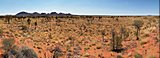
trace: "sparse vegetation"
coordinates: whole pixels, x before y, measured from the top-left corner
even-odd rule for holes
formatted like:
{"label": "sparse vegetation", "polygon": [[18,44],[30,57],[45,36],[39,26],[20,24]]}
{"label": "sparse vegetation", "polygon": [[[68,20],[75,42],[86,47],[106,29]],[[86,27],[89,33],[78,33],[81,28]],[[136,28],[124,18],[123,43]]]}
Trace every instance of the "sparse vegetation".
{"label": "sparse vegetation", "polygon": [[62,50],[58,47],[54,47],[56,48],[52,51],[54,51],[53,53],[53,55],[54,53],[53,58],[58,58],[63,55]]}
{"label": "sparse vegetation", "polygon": [[20,52],[24,58],[38,58],[37,54],[34,52],[34,50],[27,47],[22,47],[22,48]]}
{"label": "sparse vegetation", "polygon": [[119,52],[121,52],[123,50],[122,45],[122,41],[128,37],[129,35],[125,28],[123,27],[121,27],[119,35],[115,30],[116,29],[112,29],[111,32],[112,36],[111,45],[112,51]]}
{"label": "sparse vegetation", "polygon": [[143,58],[143,56],[141,54],[137,53],[135,53],[134,57],[137,58]]}
{"label": "sparse vegetation", "polygon": [[4,39],[2,43],[3,44],[2,48],[6,51],[5,52],[3,56],[5,58],[11,58],[9,57],[14,58],[12,57],[21,58],[38,58],[37,54],[33,51],[35,50],[30,49],[27,47],[22,47],[22,49],[18,48],[14,43],[15,43],[15,40],[13,39]]}
{"label": "sparse vegetation", "polygon": [[21,30],[26,31],[28,30],[28,27],[24,25],[20,26],[21,28]]}
{"label": "sparse vegetation", "polygon": [[15,41],[14,39],[4,39],[2,42],[3,47],[2,45],[2,48],[6,51],[4,52],[9,52],[12,48],[13,50],[13,48]]}
{"label": "sparse vegetation", "polygon": [[31,21],[29,18],[27,21],[28,25],[30,25]]}
{"label": "sparse vegetation", "polygon": [[[154,57],[159,58],[157,50],[159,46],[158,45],[160,41],[158,35],[158,26],[157,22],[151,22],[149,21],[153,21],[149,19],[153,19],[157,21],[158,21],[158,17],[152,16],[147,17],[146,15],[144,20],[142,16],[91,16],[57,16],[39,17],[33,16],[35,17],[14,17],[10,18],[10,24],[5,24],[8,22],[5,22],[6,18],[0,18],[0,28],[2,31],[0,34],[2,34],[2,37],[0,37],[0,41],[2,44],[3,40],[5,39],[14,38],[15,40],[15,44],[12,44],[12,49],[10,49],[6,54],[4,49],[0,48],[0,54],[1,54],[7,58],[9,57],[12,58],[28,58],[26,57],[41,58],[71,58],[119,58],[123,57],[128,58],[134,58],[135,56],[135,51],[139,51],[138,52],[143,54],[140,55],[146,58],[150,55],[150,53],[155,56]],[[140,19],[142,20],[144,24],[142,29],[140,26],[139,36],[137,37],[142,38],[138,41],[134,40],[135,37],[134,32],[137,34],[135,31],[137,31],[136,25],[135,27],[132,22],[136,19]],[[3,45],[1,44],[0,45],[3,47]],[[23,47],[23,46],[27,46],[28,47]],[[153,49],[148,49],[148,48],[152,48]],[[110,29],[113,28],[112,30]]]}
{"label": "sparse vegetation", "polygon": [[118,55],[117,58],[124,58],[120,55]]}

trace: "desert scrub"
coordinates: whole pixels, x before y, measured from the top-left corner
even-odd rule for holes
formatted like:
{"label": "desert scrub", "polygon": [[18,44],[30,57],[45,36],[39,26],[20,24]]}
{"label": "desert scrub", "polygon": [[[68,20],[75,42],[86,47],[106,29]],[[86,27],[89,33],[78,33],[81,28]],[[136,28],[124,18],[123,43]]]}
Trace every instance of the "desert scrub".
{"label": "desert scrub", "polygon": [[15,41],[14,39],[3,39],[2,43],[2,47],[1,47],[4,51],[3,58],[7,58],[11,57],[12,58],[14,56],[11,56],[17,54],[16,47],[18,46],[14,45]]}
{"label": "desert scrub", "polygon": [[146,58],[157,58],[155,56],[151,55]]}
{"label": "desert scrub", "polygon": [[103,48],[99,46],[97,47],[95,48],[97,49],[99,49]]}
{"label": "desert scrub", "polygon": [[89,47],[85,47],[84,50],[85,51],[89,50],[90,48]]}
{"label": "desert scrub", "polygon": [[15,42],[15,40],[13,39],[3,39],[2,43],[2,47],[5,51],[6,52],[10,51],[13,47]]}
{"label": "desert scrub", "polygon": [[27,31],[28,29],[28,27],[24,25],[19,26],[21,27],[20,30]]}
{"label": "desert scrub", "polygon": [[53,51],[53,55],[54,53],[53,58],[58,58],[63,55],[63,54],[62,50],[58,47],[55,47]]}
{"label": "desert scrub", "polygon": [[34,50],[29,48],[25,46],[26,47],[22,47],[18,54],[16,55],[18,55],[17,58],[22,58],[20,57],[27,58],[38,58],[38,57],[35,51]]}
{"label": "desert scrub", "polygon": [[21,49],[15,45],[14,46],[15,40],[13,39],[4,39],[2,42],[2,46],[3,44],[2,48],[5,50],[4,55],[3,57],[6,58],[11,58],[9,57],[14,58],[12,57],[21,58],[38,58],[37,54],[34,52],[34,50],[27,47],[22,47]]}
{"label": "desert scrub", "polygon": [[85,53],[84,56],[85,57],[89,57],[91,55],[89,53]]}
{"label": "desert scrub", "polygon": [[120,55],[117,55],[117,58],[124,58]]}
{"label": "desert scrub", "polygon": [[137,58],[143,58],[143,56],[141,54],[137,53],[135,53],[134,57]]}
{"label": "desert scrub", "polygon": [[29,24],[30,26],[31,21],[29,18],[27,21],[28,26]]}

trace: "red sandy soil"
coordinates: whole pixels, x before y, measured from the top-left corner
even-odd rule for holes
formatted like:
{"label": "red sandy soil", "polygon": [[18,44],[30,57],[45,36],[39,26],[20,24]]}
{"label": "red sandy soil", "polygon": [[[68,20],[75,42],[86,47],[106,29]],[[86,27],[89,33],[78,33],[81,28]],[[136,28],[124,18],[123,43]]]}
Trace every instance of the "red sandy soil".
{"label": "red sandy soil", "polygon": [[[76,20],[75,19],[73,24],[69,22],[71,22],[71,20],[69,20],[66,22],[61,22],[58,24],[63,26],[59,26],[61,27],[55,25],[56,23],[56,19],[52,18],[52,19],[55,19],[51,21],[52,22],[40,23],[41,21],[37,19],[44,19],[46,18],[36,18],[36,20],[33,20],[34,22],[36,21],[40,24],[37,27],[36,31],[35,29],[34,31],[35,26],[33,24],[30,26],[28,27],[34,30],[32,31],[29,32],[31,33],[25,33],[27,34],[25,37],[23,31],[16,29],[18,25],[19,24],[14,24],[15,21],[12,22],[14,23],[8,24],[7,24],[1,20],[0,21],[0,28],[3,29],[4,33],[3,34],[1,38],[0,36],[0,43],[2,43],[2,41],[3,39],[14,38],[16,42],[15,41],[15,45],[20,46],[18,47],[27,46],[30,48],[34,49],[38,56],[38,58],[51,58],[53,55],[54,54],[50,51],[54,49],[54,47],[59,46],[62,50],[64,55],[59,58],[67,58],[67,47],[71,41],[67,40],[69,36],[71,36],[75,38],[74,46],[71,46],[70,48],[73,53],[73,49],[77,46],[75,45],[78,44],[82,50],[79,51],[80,55],[80,58],[115,58],[119,55],[123,57],[124,58],[133,58],[136,52],[137,53],[142,54],[143,58],[150,58],[148,57],[153,56],[156,58],[160,58],[160,47],[159,49],[160,44],[160,40],[158,36],[160,36],[158,32],[159,32],[158,24],[157,23],[159,18],[156,17],[119,17],[119,21],[117,23],[113,18],[103,17],[102,18],[102,19],[94,22],[93,25],[89,25],[85,26],[89,29],[89,26],[92,31],[93,32],[85,32],[86,35],[79,36],[79,31],[82,32],[85,30],[80,31],[77,27],[79,27],[78,23],[79,24],[82,23],[87,22],[86,20],[82,20],[82,18]],[[118,53],[111,51],[110,45],[110,41],[111,37],[110,30],[112,26],[113,26],[117,29],[120,29],[115,27],[117,27],[120,25],[126,25],[128,29],[132,32],[129,37],[122,42],[122,44],[124,49],[125,50],[120,53]],[[138,19],[142,19],[144,22],[145,23],[142,28],[141,31],[140,40],[136,40],[136,36],[132,33],[136,30],[132,25],[133,20]],[[103,46],[102,38],[100,34],[97,30],[98,24],[100,25],[100,29],[106,28],[110,28],[110,29],[104,29],[107,30],[107,35],[105,35],[106,43],[105,41]],[[52,35],[52,39],[48,38],[49,34],[50,32]],[[1,55],[4,53],[3,49],[0,49],[0,53]],[[52,31],[48,31],[44,32],[42,31],[50,29],[51,27]],[[68,30],[66,29],[72,30],[71,32],[67,31],[63,31],[64,29]],[[157,22],[152,22],[148,19],[152,19],[156,21]],[[13,28],[9,28],[6,26],[14,26]],[[97,47],[102,47],[99,49],[97,49]],[[85,48],[90,48],[87,50],[85,50]],[[64,18],[67,19],[73,19],[71,18]],[[112,22],[113,23],[109,23],[108,21]],[[26,21],[26,19],[25,19],[22,21]],[[0,44],[0,48],[2,45],[2,44]],[[108,22],[106,24],[105,23],[105,22]],[[105,21],[104,19],[106,19],[106,21]],[[72,31],[74,30],[76,30],[76,31]],[[97,34],[94,33],[98,32],[97,33]],[[148,34],[147,35],[147,36],[144,35]],[[3,57],[0,56],[0,57],[1,58]],[[49,26],[51,25],[52,27]],[[84,56],[87,55],[89,56]],[[101,25],[102,23],[102,27]]]}

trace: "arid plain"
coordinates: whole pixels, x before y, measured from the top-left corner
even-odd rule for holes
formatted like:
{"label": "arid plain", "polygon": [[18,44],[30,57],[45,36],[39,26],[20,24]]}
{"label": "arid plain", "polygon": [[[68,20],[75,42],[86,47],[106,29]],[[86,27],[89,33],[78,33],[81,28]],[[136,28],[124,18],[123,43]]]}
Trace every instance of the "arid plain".
{"label": "arid plain", "polygon": [[[52,58],[56,57],[61,58],[121,58],[119,57],[126,58],[136,58],[140,57],[147,58],[159,58],[160,53],[159,44],[160,46],[159,29],[159,25],[160,21],[159,20],[159,16],[61,16],[41,17],[24,17],[6,16],[2,16],[0,19],[0,47],[6,47],[3,43],[5,39],[14,39],[12,43],[13,45],[8,46],[9,48],[8,52],[12,50],[16,51],[17,52],[14,54],[10,54],[13,55],[8,57],[18,58],[17,54],[19,50],[23,50],[24,46],[34,50],[35,51],[35,55],[39,58]],[[137,28],[134,24],[136,20],[140,20],[143,24],[140,26],[138,35],[137,34]],[[0,58],[3,58],[4,54],[8,55],[5,49],[4,48],[0,48],[0,54],[1,54]],[[137,35],[140,38],[138,39],[137,40]],[[124,35],[122,31],[126,31],[124,33]],[[124,36],[125,37],[120,37],[120,36]],[[113,41],[114,38],[116,41]],[[116,44],[112,43],[116,42]],[[116,47],[116,49],[114,48],[112,47]]]}

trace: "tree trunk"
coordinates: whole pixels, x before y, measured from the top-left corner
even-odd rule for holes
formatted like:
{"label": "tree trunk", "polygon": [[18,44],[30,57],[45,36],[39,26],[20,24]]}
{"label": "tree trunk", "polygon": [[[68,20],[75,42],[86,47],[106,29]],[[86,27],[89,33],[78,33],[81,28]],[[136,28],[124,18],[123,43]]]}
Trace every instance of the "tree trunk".
{"label": "tree trunk", "polygon": [[137,39],[135,40],[139,40],[139,29],[137,29]]}

